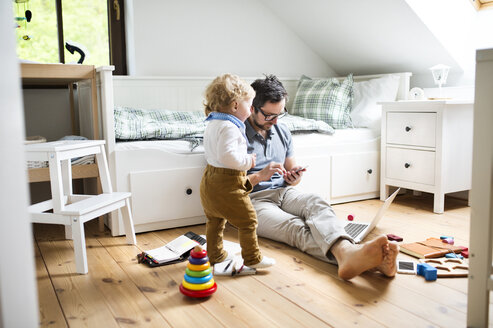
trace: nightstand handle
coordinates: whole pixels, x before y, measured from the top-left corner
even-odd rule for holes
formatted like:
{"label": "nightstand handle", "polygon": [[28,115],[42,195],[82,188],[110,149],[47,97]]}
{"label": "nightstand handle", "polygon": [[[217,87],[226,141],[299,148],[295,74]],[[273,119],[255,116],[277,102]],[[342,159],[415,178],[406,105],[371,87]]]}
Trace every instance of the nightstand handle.
{"label": "nightstand handle", "polygon": [[372,172],[372,169],[369,169],[366,171],[370,174],[372,174],[373,170]]}
{"label": "nightstand handle", "polygon": [[407,126],[405,128],[406,132],[409,132],[411,129],[411,127]]}
{"label": "nightstand handle", "polygon": [[411,165],[412,164],[406,163],[404,164],[405,168],[409,168]]}

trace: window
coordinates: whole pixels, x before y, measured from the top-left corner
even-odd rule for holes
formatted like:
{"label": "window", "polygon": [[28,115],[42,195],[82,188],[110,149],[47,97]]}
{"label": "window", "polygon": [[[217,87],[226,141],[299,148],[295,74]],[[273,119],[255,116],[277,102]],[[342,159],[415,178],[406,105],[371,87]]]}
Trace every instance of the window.
{"label": "window", "polygon": [[[59,62],[58,50],[56,5],[54,0],[46,1],[34,1],[21,3],[17,0],[13,7],[16,25],[17,47],[17,56],[22,59],[45,63],[54,63]],[[32,18],[27,23],[26,14],[27,9],[34,13]]]}
{"label": "window", "polygon": [[476,10],[480,10],[490,8],[488,9],[493,9],[493,0],[470,0],[473,5],[476,9]]}
{"label": "window", "polygon": [[[17,46],[18,57],[25,60],[46,63],[76,63],[83,59],[83,64],[99,66],[111,64],[115,66],[115,75],[126,74],[126,64],[124,34],[123,0],[32,0],[14,0],[14,15],[16,24]],[[66,47],[67,42],[84,52],[84,59],[77,49],[72,49],[72,54]]]}

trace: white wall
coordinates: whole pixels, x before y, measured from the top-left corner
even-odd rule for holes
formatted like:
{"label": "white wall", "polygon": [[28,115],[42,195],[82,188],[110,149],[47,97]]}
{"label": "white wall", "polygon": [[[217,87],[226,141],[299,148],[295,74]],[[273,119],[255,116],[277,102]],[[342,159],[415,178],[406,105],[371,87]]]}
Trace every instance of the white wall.
{"label": "white wall", "polygon": [[28,217],[27,208],[28,203],[27,186],[23,147],[24,129],[20,83],[20,70],[16,56],[15,47],[15,36],[12,21],[12,1],[0,1],[0,43],[2,47],[0,53],[0,108],[2,118],[0,122],[0,149],[2,154],[0,164],[0,314],[0,327],[38,327],[38,309],[31,225]]}
{"label": "white wall", "polygon": [[[479,31],[475,29],[475,22],[477,18],[477,13],[473,6],[468,1],[462,0],[405,0],[409,5],[418,15],[423,22],[456,61],[459,67],[452,67],[449,73],[449,77],[447,81],[447,85],[474,85],[476,40],[475,39]],[[429,86],[431,74],[419,74],[415,76],[415,82],[419,85]],[[443,62],[435,62],[438,64]]]}
{"label": "white wall", "polygon": [[475,37],[475,45],[476,49],[484,49],[493,48],[493,8],[488,9],[479,11],[476,16],[475,25],[475,29],[473,34]]}
{"label": "white wall", "polygon": [[230,72],[246,77],[260,76],[264,73],[270,73],[285,77],[295,77],[305,74],[315,76],[332,76],[337,75],[322,58],[318,55],[267,7],[257,0],[242,1],[222,0],[150,0],[146,1],[130,1],[126,8],[134,11],[127,24],[129,57],[135,61],[129,65],[131,75],[212,76]]}
{"label": "white wall", "polygon": [[[460,69],[456,61],[404,0],[358,0],[344,1],[310,0],[305,1],[293,0],[260,0],[268,6],[293,30],[341,76],[352,72],[359,75],[398,72],[412,72],[411,85],[418,74],[429,74],[428,68],[438,63],[442,63]],[[433,81],[430,73],[428,81],[429,85],[421,85],[422,87],[433,86]],[[428,0],[417,0],[426,4]]]}

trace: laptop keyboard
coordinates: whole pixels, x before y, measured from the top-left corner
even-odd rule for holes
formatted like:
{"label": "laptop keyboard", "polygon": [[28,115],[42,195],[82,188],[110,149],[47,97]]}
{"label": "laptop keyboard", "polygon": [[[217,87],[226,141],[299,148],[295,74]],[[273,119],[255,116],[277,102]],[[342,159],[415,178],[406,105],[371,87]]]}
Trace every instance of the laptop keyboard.
{"label": "laptop keyboard", "polygon": [[347,233],[353,238],[356,238],[368,225],[369,224],[350,223],[344,227],[344,228]]}

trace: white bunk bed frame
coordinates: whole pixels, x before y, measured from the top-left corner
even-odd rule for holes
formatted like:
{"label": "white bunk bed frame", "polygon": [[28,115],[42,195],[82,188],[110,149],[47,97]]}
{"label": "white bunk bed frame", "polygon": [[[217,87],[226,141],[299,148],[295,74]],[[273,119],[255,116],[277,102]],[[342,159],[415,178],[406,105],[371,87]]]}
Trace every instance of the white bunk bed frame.
{"label": "white bunk bed frame", "polygon": [[[203,108],[203,92],[213,77],[152,77],[112,76],[113,66],[97,68],[98,82],[101,110],[102,134],[106,142],[107,155],[114,191],[130,191],[132,195],[132,209],[136,232],[141,232],[204,223],[205,219],[199,198],[199,186],[203,170],[206,164],[203,154],[179,154],[155,150],[116,150],[113,110],[115,106],[123,106],[150,109],[164,109],[186,111],[199,110]],[[297,157],[298,163],[310,164],[310,170],[318,172],[298,186],[307,191],[318,192],[331,203],[337,203],[378,197],[379,193],[380,139],[355,147],[350,152],[337,148],[325,150],[320,154],[305,154]],[[411,73],[395,73],[401,76],[397,99],[402,100],[407,99]],[[120,214],[115,212],[109,218],[108,225],[114,235],[124,235]],[[290,96],[287,107],[289,108],[296,92],[298,78],[282,78],[282,82]],[[380,77],[387,74],[354,76],[356,82]],[[351,169],[361,168],[365,171],[358,177]],[[349,173],[343,174],[337,170],[346,168]],[[366,173],[368,167],[372,167],[373,175]],[[347,185],[356,186],[347,191]],[[248,82],[255,80],[246,78]]]}

